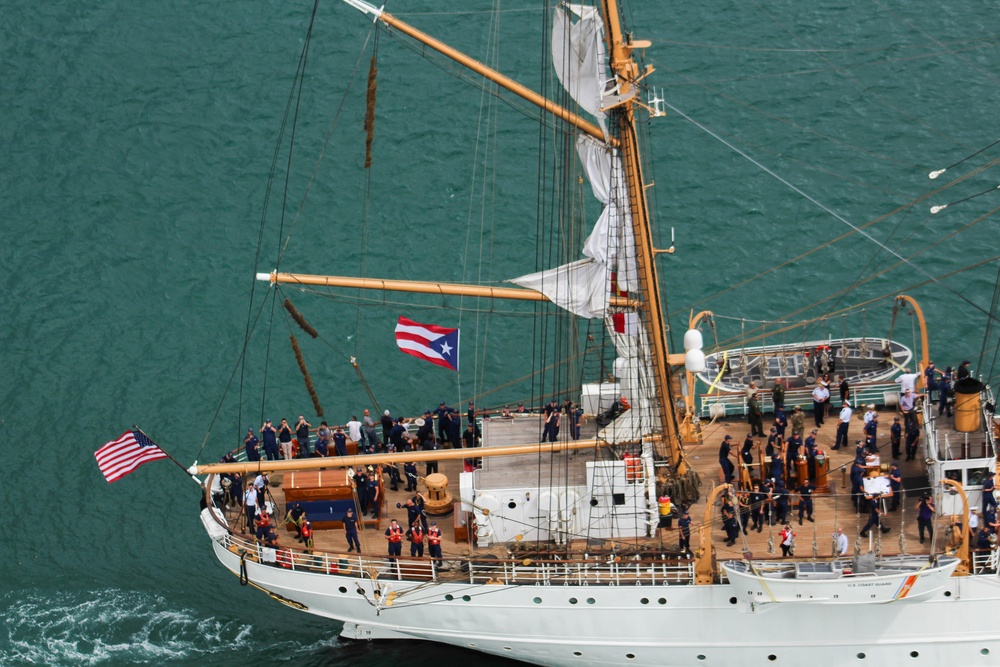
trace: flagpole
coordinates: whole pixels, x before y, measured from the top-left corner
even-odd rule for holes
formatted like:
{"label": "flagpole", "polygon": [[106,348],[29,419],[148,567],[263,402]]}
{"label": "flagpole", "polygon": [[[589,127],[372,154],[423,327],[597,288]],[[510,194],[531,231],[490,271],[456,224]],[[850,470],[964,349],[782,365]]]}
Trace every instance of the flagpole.
{"label": "flagpole", "polygon": [[176,460],[172,455],[159,445],[139,427],[133,423],[133,429],[141,434],[151,442],[184,472],[185,476],[189,477],[194,480],[197,485],[202,486],[202,482],[186,467]]}

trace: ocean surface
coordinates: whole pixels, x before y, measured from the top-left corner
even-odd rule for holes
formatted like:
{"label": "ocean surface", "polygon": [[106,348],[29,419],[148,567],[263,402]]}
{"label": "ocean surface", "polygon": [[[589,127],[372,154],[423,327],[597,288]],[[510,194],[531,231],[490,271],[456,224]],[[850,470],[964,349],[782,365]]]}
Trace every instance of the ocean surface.
{"label": "ocean surface", "polygon": [[[0,489],[9,520],[0,539],[0,664],[96,665],[165,664],[429,665],[470,658],[464,651],[420,643],[351,643],[337,639],[338,624],[287,609],[239,583],[216,563],[198,519],[197,486],[169,461],[157,462],[110,486],[99,473],[92,452],[136,423],[183,464],[216,459],[263,419],[315,414],[286,338],[295,330],[328,419],[341,422],[373,403],[347,360],[354,355],[379,406],[409,416],[442,400],[496,405],[543,396],[549,385],[524,379],[541,358],[531,351],[531,306],[401,296],[283,290],[323,336],[307,340],[257,288],[252,302],[253,272],[273,270],[491,283],[549,266],[548,235],[537,226],[539,124],[519,102],[497,99],[396,36],[379,36],[379,83],[373,168],[362,174],[364,90],[373,38],[370,20],[337,1],[319,3],[301,96],[291,88],[313,9],[309,2],[6,2],[0,3],[0,369],[0,419],[6,475]],[[705,1],[626,3],[629,26],[636,38],[653,40],[644,60],[656,69],[646,80],[673,108],[651,123],[649,150],[658,246],[666,248],[673,228],[677,253],[658,258],[672,327],[682,332],[690,309],[715,311],[719,340],[730,340],[766,321],[764,344],[824,335],[888,336],[892,294],[903,290],[919,299],[929,318],[932,356],[940,368],[970,358],[976,371],[993,380],[996,335],[982,342],[997,275],[997,193],[954,204],[932,217],[928,210],[996,187],[995,147],[932,180],[927,175],[987,147],[998,137],[1000,30],[983,4],[887,0],[818,3]],[[390,3],[387,9],[538,89],[552,84],[539,74],[541,5],[529,2],[437,4],[424,1]],[[391,332],[398,316],[463,328],[462,369],[457,375],[398,353]],[[290,95],[301,104],[280,135],[286,150],[294,128],[295,151],[272,162]],[[892,336],[912,346],[912,318],[901,313]],[[806,326],[774,324],[824,314],[827,320]],[[246,372],[233,375],[250,329]]]}

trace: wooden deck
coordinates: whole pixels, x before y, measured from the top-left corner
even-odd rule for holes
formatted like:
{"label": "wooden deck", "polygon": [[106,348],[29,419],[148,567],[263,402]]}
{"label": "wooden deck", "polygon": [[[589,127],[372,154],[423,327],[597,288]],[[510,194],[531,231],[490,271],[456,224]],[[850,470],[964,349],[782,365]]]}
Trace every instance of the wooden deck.
{"label": "wooden deck", "polygon": [[[929,552],[931,543],[919,544],[914,504],[928,485],[921,447],[914,462],[900,462],[904,473],[905,494],[898,511],[885,515],[890,532],[880,536],[874,530],[868,540],[858,537],[859,530],[867,521],[867,514],[857,515],[851,504],[848,471],[854,456],[854,443],[862,435],[861,411],[856,413],[849,432],[849,448],[832,452],[837,420],[836,412],[826,419],[818,435],[818,447],[830,456],[829,492],[814,495],[814,523],[806,521],[800,526],[794,501],[787,517],[796,532],[796,557],[829,557],[833,550],[833,533],[839,525],[850,539],[850,552],[879,548],[884,554]],[[485,459],[481,482],[489,486],[536,484],[541,487],[582,480],[582,462],[596,455],[589,451],[577,454],[564,452],[545,456],[544,466],[537,456]],[[723,435],[732,434],[736,452],[748,433],[747,423],[738,418],[704,425],[701,443],[685,445],[688,462],[702,475],[701,499],[691,507],[693,548],[700,548],[698,529],[703,523],[706,500],[722,478],[717,456]],[[713,508],[709,537],[720,559],[738,558],[747,550],[757,558],[780,557],[778,533],[782,526],[749,532],[728,548],[717,509]],[[427,516],[442,530],[444,559],[490,555],[505,557],[509,554],[505,546],[485,550],[472,548],[471,514],[458,517],[451,513],[444,516]],[[414,494],[403,490],[405,482],[395,491],[390,490],[387,473],[385,479],[386,500],[384,514],[379,522],[370,521],[359,534],[363,554],[378,557],[387,553],[384,531],[393,517],[406,529],[407,515],[404,502]],[[495,444],[536,441],[540,430],[536,420],[522,418],[515,420],[493,420],[484,426]],[[677,522],[671,527],[658,529],[653,536],[633,541],[618,540],[617,548],[666,553],[677,552]],[[346,553],[347,544],[344,532],[340,527],[315,531],[315,550],[336,553]],[[285,514],[284,475],[272,473],[270,489],[279,522]],[[881,410],[879,443],[883,462],[890,462],[888,431],[895,413],[891,410]],[[461,461],[441,462],[439,471],[448,477],[448,489],[457,500]],[[282,526],[278,545],[300,549],[301,544]],[[941,552],[947,539],[943,529],[935,538],[935,550]],[[232,526],[239,526],[238,507],[226,513]],[[950,432],[957,443],[965,437],[939,425],[939,432]],[[811,413],[807,410],[805,434],[814,427]],[[588,420],[583,437],[594,434],[593,420]],[[332,464],[331,474],[343,474],[343,470]],[[950,522],[944,517],[937,525],[944,528]],[[409,553],[408,545],[404,541],[403,556]],[[794,480],[788,486],[792,491],[798,483]],[[765,419],[765,431],[771,426]]]}

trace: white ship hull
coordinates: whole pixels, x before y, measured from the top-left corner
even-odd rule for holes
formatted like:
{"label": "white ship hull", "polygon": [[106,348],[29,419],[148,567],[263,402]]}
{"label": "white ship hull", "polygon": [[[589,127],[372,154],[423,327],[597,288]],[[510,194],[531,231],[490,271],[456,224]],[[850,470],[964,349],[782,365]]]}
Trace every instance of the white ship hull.
{"label": "white ship hull", "polygon": [[[254,584],[302,606],[310,613],[344,622],[342,636],[358,639],[409,638],[440,642],[541,665],[594,665],[627,664],[655,666],[805,664],[817,667],[869,662],[880,665],[895,665],[917,658],[926,664],[991,665],[1000,657],[1000,634],[994,617],[1000,601],[1000,579],[995,575],[952,577],[941,591],[924,601],[833,608],[825,605],[753,605],[740,601],[731,585],[524,585],[411,582],[380,578],[383,595],[395,594],[394,604],[377,609],[372,579],[283,569],[246,560],[246,577]],[[218,559],[235,575],[240,573],[240,558],[216,540],[213,545]]]}

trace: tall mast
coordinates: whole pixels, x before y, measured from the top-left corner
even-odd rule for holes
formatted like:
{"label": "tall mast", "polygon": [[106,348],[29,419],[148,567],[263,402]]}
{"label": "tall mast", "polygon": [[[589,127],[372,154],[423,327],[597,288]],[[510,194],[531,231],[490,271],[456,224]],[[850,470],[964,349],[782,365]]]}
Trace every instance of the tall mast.
{"label": "tall mast", "polygon": [[644,289],[642,304],[643,318],[651,348],[653,367],[663,440],[668,450],[670,462],[679,476],[685,474],[686,467],[679,441],[673,405],[670,395],[670,383],[666,329],[663,319],[655,257],[657,253],[652,241],[649,212],[635,120],[637,97],[634,93],[635,82],[643,75],[632,54],[634,49],[649,44],[624,40],[617,0],[603,0],[604,23],[611,70],[616,75],[621,97],[624,101],[613,110],[620,133],[618,148],[621,154],[630,201],[637,266]]}

